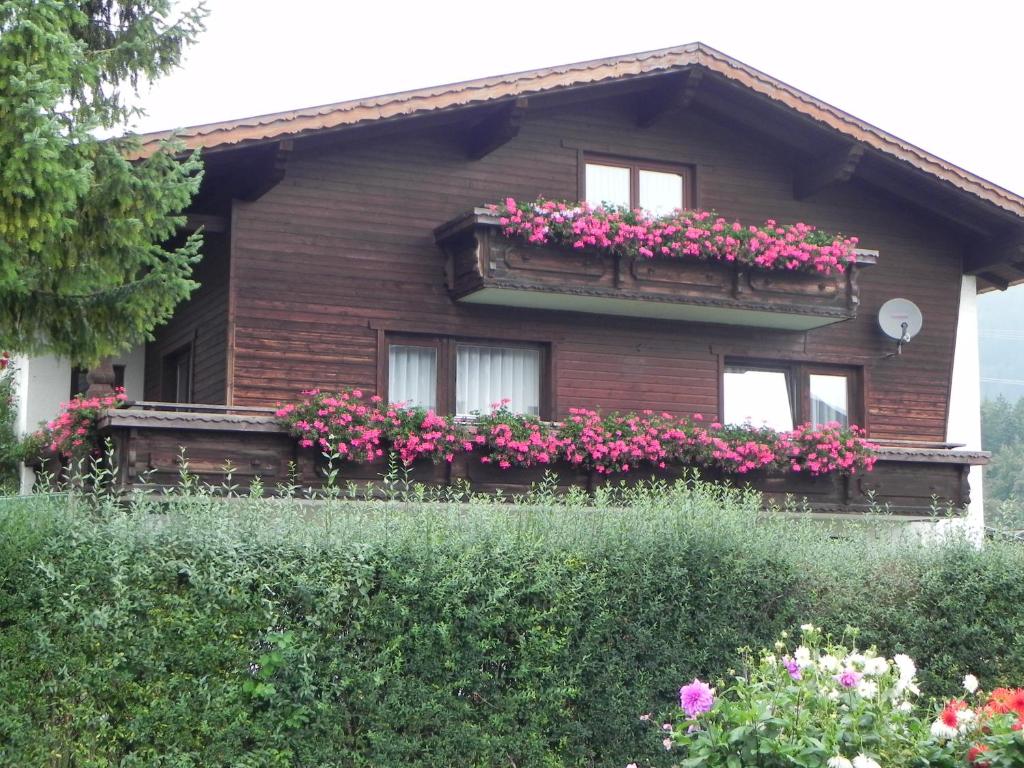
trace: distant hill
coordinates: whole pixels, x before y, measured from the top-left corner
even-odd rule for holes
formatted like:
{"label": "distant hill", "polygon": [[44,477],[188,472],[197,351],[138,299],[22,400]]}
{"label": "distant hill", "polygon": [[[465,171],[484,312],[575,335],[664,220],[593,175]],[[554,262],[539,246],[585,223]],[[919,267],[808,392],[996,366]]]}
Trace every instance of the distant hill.
{"label": "distant hill", "polygon": [[1001,395],[1012,402],[1024,397],[1024,284],[1001,292],[990,292],[979,297],[979,318],[981,385],[983,399],[993,399]]}

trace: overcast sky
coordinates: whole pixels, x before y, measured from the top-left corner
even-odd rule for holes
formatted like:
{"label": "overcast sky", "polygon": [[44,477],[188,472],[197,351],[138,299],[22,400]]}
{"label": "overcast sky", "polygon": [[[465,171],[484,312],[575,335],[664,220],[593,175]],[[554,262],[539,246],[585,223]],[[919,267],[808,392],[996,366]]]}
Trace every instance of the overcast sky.
{"label": "overcast sky", "polygon": [[142,99],[150,115],[138,123],[138,130],[156,130],[259,114],[564,63],[701,41],[1013,191],[1024,193],[1024,97],[1024,5],[1017,0],[961,2],[828,2],[730,2],[723,0],[660,2],[413,2],[353,2],[322,0],[209,0],[208,28],[180,71],[156,84]]}

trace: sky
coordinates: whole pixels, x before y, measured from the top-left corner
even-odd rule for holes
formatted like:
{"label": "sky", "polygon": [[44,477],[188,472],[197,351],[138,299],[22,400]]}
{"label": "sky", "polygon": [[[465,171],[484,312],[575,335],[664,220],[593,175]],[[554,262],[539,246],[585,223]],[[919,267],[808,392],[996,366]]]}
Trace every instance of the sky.
{"label": "sky", "polygon": [[285,110],[570,62],[678,45],[698,40],[1015,192],[1024,193],[1024,154],[1020,139],[1024,122],[1024,4],[1015,0],[962,2],[875,1],[849,2],[730,2],[726,0],[659,2],[516,3],[484,2],[348,2],[340,0],[208,0],[207,29],[180,69],[152,86],[139,98],[149,114],[134,126],[141,131],[165,129]]}

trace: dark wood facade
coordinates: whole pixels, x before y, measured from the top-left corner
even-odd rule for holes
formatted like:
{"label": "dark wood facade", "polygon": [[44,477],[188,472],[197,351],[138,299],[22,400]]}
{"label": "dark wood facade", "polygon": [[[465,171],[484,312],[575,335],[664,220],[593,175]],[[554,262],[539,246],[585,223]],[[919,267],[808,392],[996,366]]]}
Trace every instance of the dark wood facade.
{"label": "dark wood facade", "polygon": [[[538,345],[544,352],[543,416],[558,420],[574,406],[626,411],[646,409],[721,418],[724,370],[733,361],[851,372],[857,399],[851,410],[873,439],[938,443],[946,440],[962,274],[986,269],[994,281],[1024,230],[1015,197],[951,167],[784,86],[765,92],[767,77],[699,45],[654,53],[700,64],[662,73],[624,59],[577,65],[584,72],[607,65],[612,79],[571,84],[569,67],[535,74],[559,85],[523,98],[514,79],[480,81],[497,94],[495,103],[457,103],[469,84],[294,114],[309,127],[280,139],[268,127],[292,119],[292,113],[196,129],[187,137],[193,146],[210,145],[204,187],[192,211],[197,219],[215,222],[197,278],[203,285],[147,349],[146,398],[165,399],[167,359],[188,344],[193,359],[190,401],[260,407],[293,400],[302,389],[357,387],[386,394],[388,340],[413,337]],[[563,275],[551,263],[526,280],[526,292],[591,282],[590,295],[636,299],[683,305],[715,304],[748,312],[745,318],[654,311],[611,312],[525,300],[521,306],[473,302],[472,293],[524,275],[524,260],[499,274],[459,263],[444,225],[484,204],[515,198],[584,199],[585,164],[590,160],[678,169],[685,180],[687,204],[749,223],[801,221],[860,238],[859,247],[877,252],[877,263],[834,282],[800,277],[784,286],[768,273],[739,275],[679,264],[614,264],[576,259]],[[877,326],[877,309],[894,296],[911,299],[925,314],[924,330],[899,355]],[[944,496],[963,504],[967,491],[949,491],[971,462],[964,459],[954,469],[933,471]],[[419,114],[401,105],[449,97],[455,106]],[[903,480],[889,472],[876,491],[897,496]],[[346,111],[371,113],[374,120],[344,122]]]}
{"label": "dark wood facade", "polygon": [[[810,361],[857,366],[863,373],[866,427],[877,437],[940,441],[944,439],[959,295],[962,252],[955,234],[943,224],[855,180],[804,200],[795,200],[793,158],[753,135],[694,110],[638,131],[633,98],[622,96],[534,111],[515,139],[479,160],[468,159],[459,135],[450,125],[413,127],[387,136],[295,144],[284,179],[255,202],[234,201],[231,212],[230,299],[228,303],[227,403],[262,406],[292,399],[301,388],[359,386],[374,391],[380,383],[378,351],[388,333],[425,333],[489,340],[518,340],[550,345],[555,419],[573,405],[719,415],[722,367],[728,357]],[[600,153],[647,158],[692,166],[700,205],[746,221],[807,221],[823,228],[859,235],[862,246],[880,251],[878,263],[861,278],[858,318],[804,332],[459,304],[448,295],[444,254],[434,241],[433,229],[484,202],[538,197],[580,198],[580,164],[590,148]],[[887,357],[893,346],[877,329],[877,307],[895,295],[912,299],[928,318],[924,332],[897,358]]]}

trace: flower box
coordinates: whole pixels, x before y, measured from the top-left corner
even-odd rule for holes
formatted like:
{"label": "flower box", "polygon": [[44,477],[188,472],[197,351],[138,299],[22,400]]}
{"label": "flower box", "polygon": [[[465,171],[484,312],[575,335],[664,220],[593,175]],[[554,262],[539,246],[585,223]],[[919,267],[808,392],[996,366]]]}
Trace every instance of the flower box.
{"label": "flower box", "polygon": [[804,331],[855,317],[859,306],[858,281],[859,271],[876,260],[874,254],[860,251],[856,263],[828,274],[786,269],[762,269],[745,264],[664,257],[626,256],[593,249],[577,249],[556,245],[532,245],[520,239],[505,237],[498,215],[480,207],[435,229],[435,239],[446,255],[447,288],[453,300],[467,304],[485,304],[627,316],[731,324]]}

